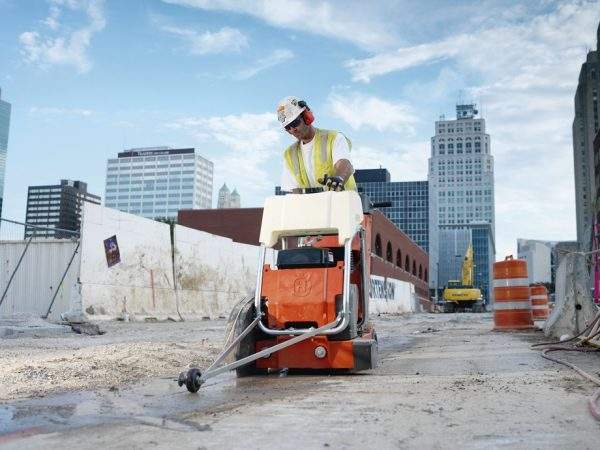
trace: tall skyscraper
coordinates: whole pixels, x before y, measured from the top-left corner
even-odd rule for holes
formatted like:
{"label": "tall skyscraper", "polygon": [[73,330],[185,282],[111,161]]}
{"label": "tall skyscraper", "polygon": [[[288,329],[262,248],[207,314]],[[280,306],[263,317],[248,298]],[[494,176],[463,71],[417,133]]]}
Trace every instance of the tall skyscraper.
{"label": "tall skyscraper", "polygon": [[3,196],[5,174],[6,158],[7,152],[9,132],[11,109],[11,104],[3,100],[2,99],[2,93],[0,88],[0,218],[2,214]]}
{"label": "tall skyscraper", "polygon": [[81,181],[61,180],[59,185],[29,186],[28,193],[26,215],[26,223],[39,226],[44,228],[25,227],[25,238],[30,236],[51,238],[71,238],[73,234],[63,232],[62,230],[78,231],[80,229],[81,213],[83,202],[90,202],[96,204],[102,203],[100,197],[87,192],[87,184]]}
{"label": "tall skyscraper", "polygon": [[[591,238],[594,213],[598,211],[599,206],[596,202],[600,195],[600,186],[596,186],[594,167],[599,158],[594,156],[594,138],[599,129],[598,94],[600,90],[600,59],[597,51],[590,51],[587,55],[586,62],[582,64],[579,76],[578,84],[574,100],[575,114],[572,127],[576,206],[577,240],[582,250],[588,250],[591,246]],[[600,45],[600,25],[598,31],[598,40]]]}
{"label": "tall skyscraper", "polygon": [[212,205],[213,163],[199,155],[193,148],[175,149],[169,147],[132,148],[118,154],[118,159],[108,159],[105,196],[105,206],[149,218],[176,218],[179,209],[210,209]]}
{"label": "tall skyscraper", "polygon": [[458,279],[459,275],[458,270],[466,249],[466,243],[470,240],[474,250],[475,270],[475,284],[487,293],[487,302],[491,300],[491,281],[492,267],[495,257],[494,173],[493,160],[490,148],[490,137],[486,132],[484,119],[477,116],[478,112],[473,104],[459,104],[456,108],[457,119],[453,120],[441,119],[435,123],[435,134],[431,140],[431,153],[428,176],[429,186],[429,250],[430,274],[429,281],[431,289],[442,289],[450,279]]}
{"label": "tall skyscraper", "polygon": [[367,194],[372,202],[391,202],[391,206],[379,209],[384,215],[423,249],[427,252],[429,251],[428,208],[428,181],[402,182],[392,182],[389,171],[383,167],[379,169],[357,169],[354,174],[357,185],[358,191]]}

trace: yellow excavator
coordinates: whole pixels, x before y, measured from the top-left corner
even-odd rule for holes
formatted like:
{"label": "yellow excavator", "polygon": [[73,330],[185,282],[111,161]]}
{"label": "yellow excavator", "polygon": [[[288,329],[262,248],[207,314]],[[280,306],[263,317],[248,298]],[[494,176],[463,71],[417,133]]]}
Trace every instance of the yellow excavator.
{"label": "yellow excavator", "polygon": [[461,271],[461,280],[449,280],[447,285],[443,292],[443,298],[444,312],[451,313],[461,310],[470,310],[474,312],[483,312],[485,309],[483,303],[481,290],[473,286],[473,274],[475,265],[473,259],[473,250],[471,245],[469,245],[463,259]]}

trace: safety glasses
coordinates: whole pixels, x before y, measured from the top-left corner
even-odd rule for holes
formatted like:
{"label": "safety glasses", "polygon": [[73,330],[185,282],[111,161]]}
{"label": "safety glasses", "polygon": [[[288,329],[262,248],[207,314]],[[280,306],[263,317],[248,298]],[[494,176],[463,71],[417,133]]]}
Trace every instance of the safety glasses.
{"label": "safety glasses", "polygon": [[291,128],[295,128],[299,126],[302,120],[301,115],[294,120],[285,126],[285,129],[289,131]]}

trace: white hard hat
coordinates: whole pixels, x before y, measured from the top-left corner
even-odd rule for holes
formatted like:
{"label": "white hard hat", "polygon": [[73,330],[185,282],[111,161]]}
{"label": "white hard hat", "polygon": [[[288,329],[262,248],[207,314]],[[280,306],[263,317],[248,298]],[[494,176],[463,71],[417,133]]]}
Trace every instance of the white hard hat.
{"label": "white hard hat", "polygon": [[296,97],[292,96],[288,96],[280,101],[277,107],[277,114],[278,120],[284,127],[290,123],[298,117],[306,108],[306,106],[299,106],[300,100]]}

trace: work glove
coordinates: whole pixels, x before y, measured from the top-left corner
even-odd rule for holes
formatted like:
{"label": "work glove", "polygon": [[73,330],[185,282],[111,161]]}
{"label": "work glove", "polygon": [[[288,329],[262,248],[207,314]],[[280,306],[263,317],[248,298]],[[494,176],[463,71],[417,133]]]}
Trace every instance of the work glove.
{"label": "work glove", "polygon": [[320,184],[324,185],[324,190],[329,191],[340,191],[344,190],[344,185],[343,187],[344,182],[343,178],[338,176],[329,176],[326,174],[324,174],[323,178],[317,180]]}

